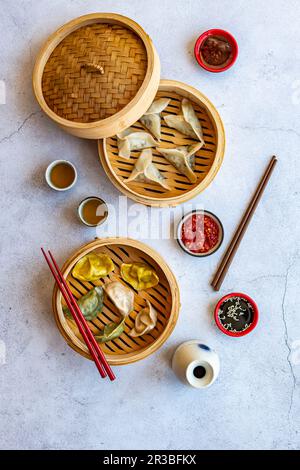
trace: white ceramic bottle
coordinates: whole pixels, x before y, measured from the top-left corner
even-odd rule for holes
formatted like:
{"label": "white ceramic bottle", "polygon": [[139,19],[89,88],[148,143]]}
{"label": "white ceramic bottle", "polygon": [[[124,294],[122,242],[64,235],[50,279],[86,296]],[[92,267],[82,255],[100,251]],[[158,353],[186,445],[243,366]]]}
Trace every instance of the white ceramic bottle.
{"label": "white ceramic bottle", "polygon": [[213,384],[219,374],[220,366],[220,362],[217,353],[204,343],[198,340],[192,340],[181,344],[175,351],[172,360],[172,367],[174,372],[181,381],[187,385],[200,389],[206,388]]}

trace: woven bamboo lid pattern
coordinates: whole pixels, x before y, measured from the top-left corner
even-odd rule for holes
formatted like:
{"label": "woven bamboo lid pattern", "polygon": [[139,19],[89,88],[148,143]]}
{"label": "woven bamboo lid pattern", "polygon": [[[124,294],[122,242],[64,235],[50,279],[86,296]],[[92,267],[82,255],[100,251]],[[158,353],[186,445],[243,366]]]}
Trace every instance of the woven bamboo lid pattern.
{"label": "woven bamboo lid pattern", "polygon": [[38,102],[47,115],[68,132],[79,137],[94,139],[111,136],[124,130],[137,120],[149,107],[157,91],[160,78],[160,64],[158,56],[150,38],[139,25],[127,17],[111,13],[94,13],[77,18],[64,25],[51,35],[38,55],[33,74],[33,87]]}
{"label": "woven bamboo lid pattern", "polygon": [[69,35],[55,48],[46,64],[42,79],[43,94],[48,105],[55,113],[63,118],[77,122],[91,122],[106,118],[118,112],[131,101],[141,86],[146,74],[147,66],[147,55],[145,47],[141,39],[132,31],[122,26],[105,23],[96,23],[78,29]]}

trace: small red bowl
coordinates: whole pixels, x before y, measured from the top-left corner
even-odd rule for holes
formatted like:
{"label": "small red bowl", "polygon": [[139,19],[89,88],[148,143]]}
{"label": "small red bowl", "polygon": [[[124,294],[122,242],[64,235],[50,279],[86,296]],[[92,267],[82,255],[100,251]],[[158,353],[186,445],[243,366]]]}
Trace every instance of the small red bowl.
{"label": "small red bowl", "polygon": [[[224,237],[224,229],[222,224],[220,220],[216,215],[209,211],[204,209],[202,210],[193,210],[183,216],[179,223],[177,227],[177,241],[179,245],[182,249],[184,251],[190,255],[196,257],[201,258],[212,255],[214,253],[219,249],[223,241]],[[203,252],[196,253],[188,249],[182,240],[182,228],[185,222],[192,216],[197,214],[206,215],[210,217],[219,227],[219,235],[217,243],[207,252]]]}
{"label": "small red bowl", "polygon": [[[246,335],[252,331],[257,326],[259,315],[257,304],[248,295],[241,293],[231,293],[221,298],[217,304],[214,311],[214,316],[216,324],[220,330],[224,333],[229,336],[236,337],[241,337]],[[253,320],[250,326],[245,330],[237,333],[226,329],[222,324],[219,318],[218,314],[221,304],[228,299],[234,297],[240,297],[248,301],[252,305],[253,311]]]}
{"label": "small red bowl", "polygon": [[[218,29],[212,29],[207,31],[200,35],[195,44],[194,51],[195,57],[200,66],[209,72],[218,73],[228,70],[235,62],[237,58],[238,54],[238,46],[237,42],[233,36],[228,32],[224,30]],[[232,54],[231,59],[225,66],[215,67],[211,66],[203,61],[200,50],[202,43],[210,36],[220,36],[227,40],[230,44],[232,48]]]}

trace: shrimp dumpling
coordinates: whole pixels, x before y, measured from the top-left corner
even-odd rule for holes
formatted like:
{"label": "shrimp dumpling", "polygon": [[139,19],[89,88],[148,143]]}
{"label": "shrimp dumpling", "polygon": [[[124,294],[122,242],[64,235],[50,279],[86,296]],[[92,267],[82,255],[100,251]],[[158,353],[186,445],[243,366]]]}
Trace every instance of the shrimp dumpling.
{"label": "shrimp dumpling", "polygon": [[135,321],[135,325],[133,329],[129,333],[130,336],[135,337],[142,336],[150,331],[155,328],[157,321],[157,312],[150,302],[146,299],[147,306],[140,311],[136,317]]}
{"label": "shrimp dumpling", "polygon": [[169,190],[169,188],[166,182],[164,177],[152,161],[152,149],[146,149],[142,151],[140,156],[136,162],[132,172],[129,178],[124,181],[128,183],[132,181],[153,183],[158,184],[164,188],[164,189]]}
{"label": "shrimp dumpling", "polygon": [[159,140],[161,139],[161,118],[160,114],[168,105],[171,99],[163,98],[155,100],[146,112],[140,119],[141,123]]}

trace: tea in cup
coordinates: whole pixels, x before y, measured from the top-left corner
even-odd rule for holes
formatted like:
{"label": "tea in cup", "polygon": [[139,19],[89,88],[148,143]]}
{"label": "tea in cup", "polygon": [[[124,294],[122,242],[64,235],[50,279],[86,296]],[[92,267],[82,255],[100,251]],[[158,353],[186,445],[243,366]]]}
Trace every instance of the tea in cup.
{"label": "tea in cup", "polygon": [[107,219],[108,215],[108,209],[106,204],[101,198],[95,197],[89,197],[80,202],[78,209],[78,215],[82,223],[88,226],[92,226],[94,227],[100,225]]}
{"label": "tea in cup", "polygon": [[55,160],[47,167],[45,175],[46,181],[51,188],[58,191],[64,191],[69,189],[73,187],[77,180],[77,172],[75,166],[70,162],[66,160]]}

